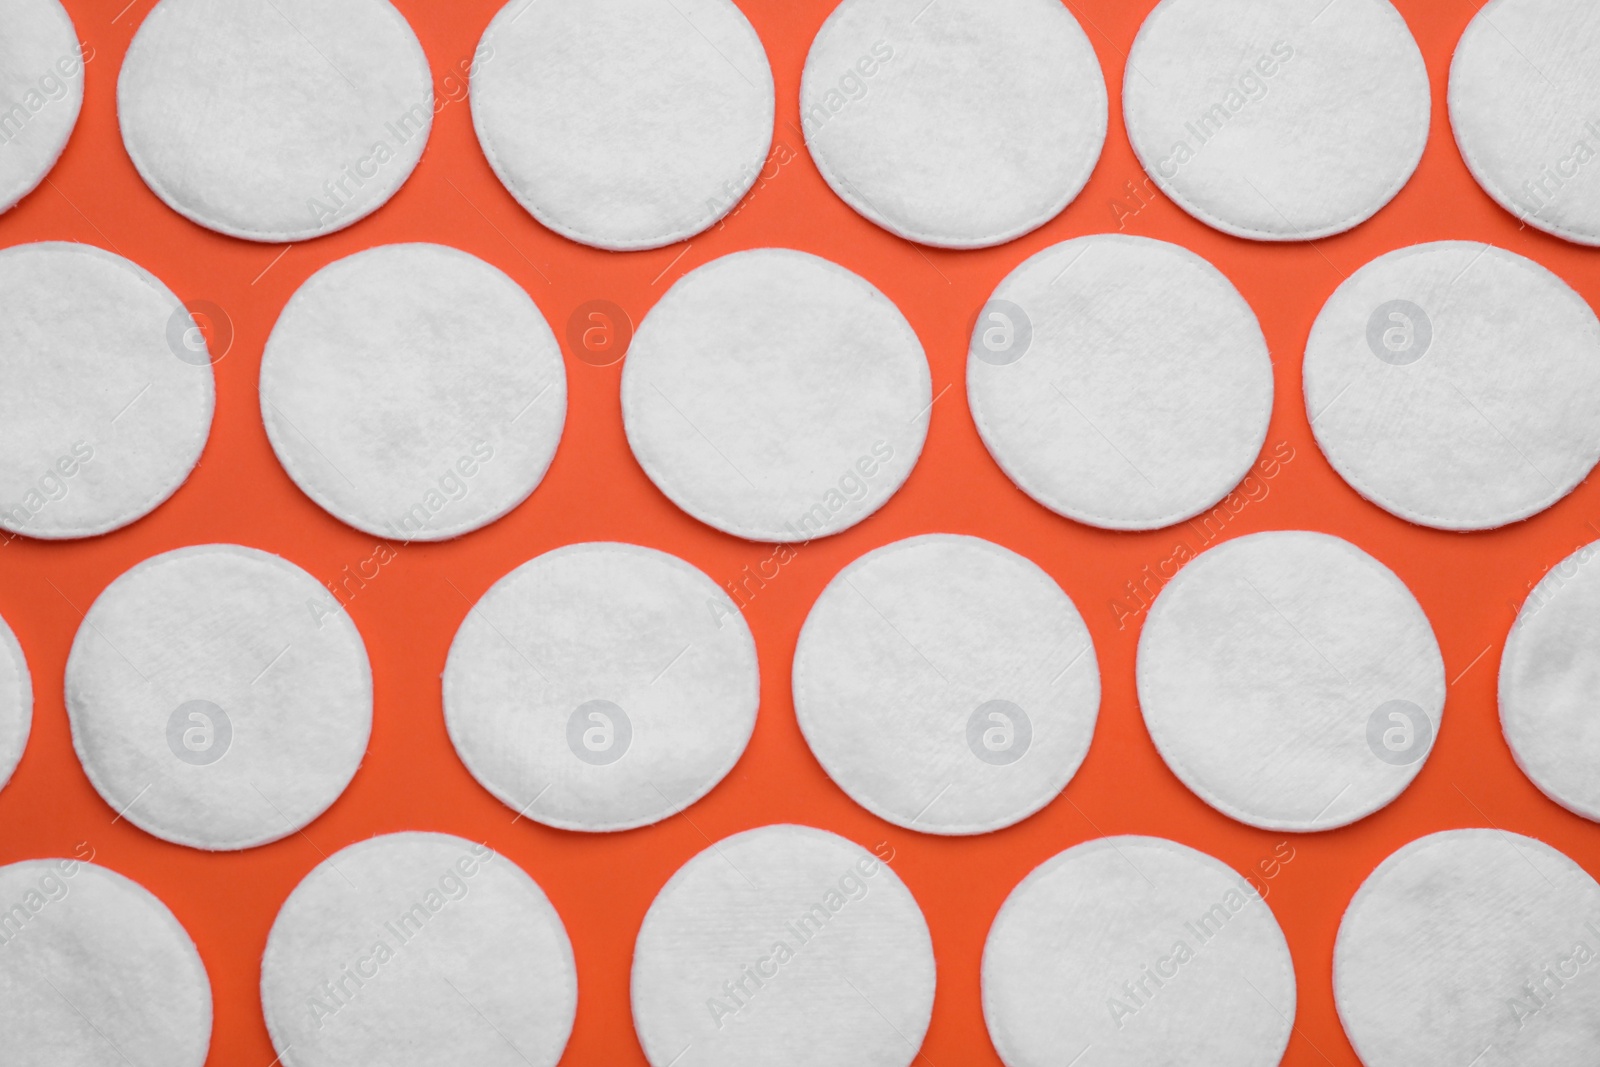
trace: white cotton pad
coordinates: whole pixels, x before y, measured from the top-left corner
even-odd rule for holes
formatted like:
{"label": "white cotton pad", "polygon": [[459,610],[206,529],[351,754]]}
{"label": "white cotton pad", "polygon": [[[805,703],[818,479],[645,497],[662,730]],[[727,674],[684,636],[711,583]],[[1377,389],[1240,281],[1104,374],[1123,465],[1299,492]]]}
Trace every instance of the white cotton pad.
{"label": "white cotton pad", "polygon": [[1130,52],[1124,79],[1123,113],[1134,150],[1150,178],[1184,210],[1214,228],[1241,237],[1267,241],[1307,240],[1346,231],[1374,215],[1404,187],[1420,161],[1430,127],[1430,88],[1424,60],[1401,14],[1386,0],[1163,0],[1145,21]]}
{"label": "white cotton pad", "polygon": [[400,541],[439,541],[488,525],[524,501],[546,475],[562,432],[567,404],[565,372],[558,343],[536,305],[518,285],[499,270],[464,252],[431,243],[381,246],[341,259],[315,273],[287,304],[266,345],[260,375],[261,410],[270,441],[285,469],[308,496],[340,520],[366,532]]}
{"label": "white cotton pad", "polygon": [[1296,983],[1288,946],[1271,909],[1247,879],[1208,855],[1160,838],[1124,836],[1098,839],[1072,848],[1039,865],[1007,898],[989,932],[982,960],[982,1005],[991,1039],[1007,1067],[1060,1067],[1078,1058],[1097,1067],[1154,1067],[1204,1063],[1237,1067],[1277,1067],[1288,1044],[1296,1007]]}
{"label": "white cotton pad", "polygon": [[212,995],[206,970],[192,940],[167,907],[139,884],[80,858],[24,861],[0,868],[0,1025],[7,1067],[110,1067],[124,1064],[199,1067],[207,1061],[212,1029]]}
{"label": "white cotton pad", "polygon": [[929,833],[974,834],[1011,826],[1056,798],[1081,765],[1091,742],[1101,697],[1098,664],[1089,632],[1073,603],[1049,575],[1029,560],[986,540],[966,536],[932,535],[906,539],[869,553],[848,566],[824,589],[804,624],[793,661],[793,691],[798,722],[813,753],[833,780],[859,804],[896,825]]}
{"label": "white cotton pad", "polygon": [[1216,504],[1245,477],[1265,441],[1274,395],[1272,362],[1255,314],[1231,283],[1206,260],[1174,244],[1132,236],[1098,235],[1061,243],[1031,257],[1005,279],[979,313],[968,353],[968,400],[980,434],[992,455],[1017,485],[1043,505],[1069,518],[1110,529],[1154,529],[1182,521]]}
{"label": "white cotton pad", "polygon": [[87,245],[53,242],[23,245],[0,251],[0,408],[0,528],[35,538],[62,539],[99,535],[136,521],[165,501],[188,478],[208,438],[214,406],[214,385],[209,355],[188,310],[158,279],[126,259]]}
{"label": "white cotton pad", "polygon": [[420,43],[402,15],[386,0],[159,0],[128,47],[117,86],[118,115],[125,147],[146,184],[175,211],[214,231],[256,241],[295,241],[338,231],[376,210],[401,187],[419,160],[429,136],[435,108],[431,74]]}
{"label": "white cotton pad", "polygon": [[8,783],[20,760],[31,732],[33,693],[30,672],[22,650],[9,626],[0,617],[0,790]]}
{"label": "white cotton pad", "polygon": [[655,249],[701,232],[721,219],[742,199],[762,170],[772,139],[775,108],[773,78],[759,37],[732,0],[510,0],[484,33],[471,81],[471,110],[479,141],[497,175],[521,204],[548,228],[576,241],[611,250]]}
{"label": "white cotton pad", "polygon": [[1439,242],[1402,249],[1370,262],[1337,289],[1320,312],[1307,343],[1303,376],[1307,412],[1319,447],[1342,477],[1365,498],[1408,521],[1443,529],[1474,530],[1501,526],[1541,512],[1580,484],[1600,458],[1600,323],[1583,298],[1550,271],[1513,253],[1478,243]]}
{"label": "white cotton pad", "polygon": [[1532,226],[1582,244],[1600,245],[1600,60],[1600,7],[1590,0],[1492,0],[1481,8],[1458,43],[1450,73],[1448,103],[1455,138],[1466,164],[1481,186],[1502,206]]}
{"label": "white cotton pad", "polygon": [[1343,917],[1334,949],[1333,985],[1339,1016],[1347,1036],[1366,1067],[1592,1067],[1600,1041],[1600,885],[1571,859],[1540,841],[1500,830],[1474,829],[1439,832],[1408,844],[1385,860],[1361,886]]}
{"label": "white cotton pad", "polygon": [[686,863],[658,894],[643,922],[634,951],[631,992],[635,1030],[651,1066],[738,1067],[759,1063],[764,1067],[908,1067],[916,1058],[931,1017],[935,988],[935,960],[927,925],[913,896],[886,863],[852,842],[821,829],[776,824],[724,838]]}
{"label": "white cotton pad", "polygon": [[0,23],[6,30],[0,37],[0,214],[9,209],[36,187],[56,164],[76,124],[83,98],[83,59],[73,22],[58,0],[0,0]]}
{"label": "white cotton pad", "polygon": [[1137,660],[1138,694],[1146,726],[1167,765],[1197,796],[1233,819],[1267,829],[1313,831],[1342,826],[1367,816],[1394,800],[1419,772],[1437,736],[1446,695],[1443,662],[1430,622],[1406,586],[1382,564],[1345,540],[1319,533],[1279,530],[1230,540],[1188,562],[1157,596],[1139,640]]}
{"label": "white cotton pad", "polygon": [[519,567],[494,585],[467,615],[452,645],[442,681],[446,724],[459,756],[482,785],[522,816],[567,830],[613,831],[651,824],[685,808],[707,794],[737,762],[753,731],[759,700],[759,675],[755,642],[739,610],[718,585],[690,564],[665,553],[628,544],[592,543],[559,548]]}
{"label": "white cotton pad", "polygon": [[362,638],[333,596],[315,578],[275,555],[235,545],[204,545],[168,552],[144,561],[120,576],[94,601],[74,641],[66,667],[65,696],[76,751],[93,786],[120,816],[162,839],[207,850],[241,849],[280,839],[304,827],[330,806],[353,777],[366,749],[371,722],[372,682]]}
{"label": "white cotton pad", "polygon": [[684,511],[719,530],[756,541],[801,542],[846,530],[881,508],[908,477],[925,442],[932,404],[930,371],[919,339],[898,309],[868,281],[824,259],[786,249],[756,249],[719,258],[681,278],[649,313],[634,337],[622,370],[621,397],[627,435],[633,453],[656,486]]}
{"label": "white cotton pad", "polygon": [[1600,566],[1589,566],[1600,554],[1600,542],[1585,546],[1551,569],[1526,600],[1507,639],[1499,671],[1499,704],[1502,729],[1519,767],[1547,796],[1576,813],[1600,822],[1600,675],[1600,572]]}
{"label": "white cotton pad", "polygon": [[1108,106],[1104,78],[1092,46],[1070,11],[1058,0],[844,0],[822,26],[806,58],[800,93],[801,120],[807,145],[825,180],[848,205],[872,222],[904,238],[934,247],[969,248],[998,245],[1033,230],[1057,216],[1083,189],[1100,155],[1106,135]]}
{"label": "white cotton pad", "polygon": [[261,1000],[267,1028],[284,1067],[430,1067],[452,1063],[478,1067],[555,1067],[573,1026],[577,995],[574,958],[563,923],[540,887],[520,868],[485,845],[440,833],[405,832],[375,837],[348,847],[318,865],[287,898],[272,927],[261,964]]}

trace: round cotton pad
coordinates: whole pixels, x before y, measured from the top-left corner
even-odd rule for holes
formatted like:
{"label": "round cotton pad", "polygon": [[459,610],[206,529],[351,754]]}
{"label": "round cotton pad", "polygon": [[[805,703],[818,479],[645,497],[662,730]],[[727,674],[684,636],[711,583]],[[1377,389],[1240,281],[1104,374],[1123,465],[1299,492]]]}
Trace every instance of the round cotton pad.
{"label": "round cotton pad", "polygon": [[1036,868],[1008,897],[990,929],[982,960],[982,1004],[991,1039],[1007,1067],[1059,1067],[1094,1049],[1082,1062],[1100,1067],[1148,1067],[1153,1064],[1226,1064],[1230,1067],[1277,1067],[1287,1046],[1295,1013],[1296,985],[1288,946],[1272,912],[1250,882],[1214,858],[1159,838],[1124,836],[1099,839],[1067,850]]}
{"label": "round cotton pad", "polygon": [[89,610],[73,644],[66,668],[65,695],[75,749],[93,785],[120,816],[165,840],[208,850],[240,849],[274,841],[301,829],[328,808],[350,782],[365,752],[371,723],[372,679],[361,637],[336,600],[313,577],[278,556],[234,545],[205,545],[168,552],[140,563],[108,586]]}
{"label": "round cotton pad", "polygon": [[484,845],[445,834],[408,832],[375,837],[344,849],[317,866],[288,897],[272,927],[261,963],[261,1000],[267,1027],[284,1067],[430,1067],[441,1064],[470,1064],[474,1067],[555,1067],[573,1026],[577,995],[574,956],[562,921],[538,885],[516,865]]}
{"label": "round cotton pad", "polygon": [[1589,1067],[1600,1044],[1600,942],[1600,885],[1571,859],[1541,842],[1497,829],[1443,831],[1413,842],[1387,858],[1360,887],[1345,914],[1335,943],[1333,985],[1343,1029],[1366,1067],[1520,1067]]}
{"label": "round cotton pad", "polygon": [[88,245],[51,242],[18,246],[0,252],[0,407],[0,528],[38,538],[79,538],[105,533],[141,518],[167,499],[188,478],[208,438],[214,403],[213,375],[203,341],[192,349],[184,339],[200,336],[187,309],[160,281],[130,261]]}
{"label": "round cotton pad", "polygon": [[294,241],[338,231],[376,210],[400,188],[417,164],[429,135],[435,109],[431,73],[419,42],[402,15],[386,0],[159,0],[129,45],[117,86],[118,115],[125,147],[144,181],[170,207],[202,226],[236,237],[260,241]]}
{"label": "round cotton pad", "polygon": [[1273,405],[1273,365],[1254,313],[1230,282],[1204,259],[1176,245],[1137,237],[1102,234],[1061,243],[1029,258],[1003,281],[978,315],[968,358],[968,398],[975,422],[991,454],[1017,485],[1049,509],[1080,521],[1111,529],[1155,529],[1191,517],[1219,502],[1247,474],[1265,439]]}
{"label": "round cotton pad", "polygon": [[620,386],[630,448],[651,480],[679,507],[712,527],[755,541],[800,542],[846,530],[879,509],[905,481],[922,450],[932,405],[930,370],[918,338],[895,306],[866,280],[817,256],[781,249],[758,249],[717,259],[680,279],[644,319],[627,354]]}
{"label": "round cotton pad", "polygon": [[1049,222],[1080,193],[1100,155],[1107,129],[1107,92],[1095,52],[1071,12],[1058,0],[938,0],[844,0],[823,25],[806,57],[799,104],[806,143],[825,180],[846,203],[872,222],[907,239],[938,247],[971,248],[1001,244]]}
{"label": "round cotton pad", "polygon": [[445,720],[457,752],[478,781],[522,816],[567,830],[610,831],[642,826],[667,817],[706,795],[736,763],[752,733],[760,697],[755,641],[737,607],[710,578],[675,556],[629,544],[595,543],[564,547],[524,564],[496,583],[467,615],[452,645],[443,678]]}
{"label": "round cotton pad", "polygon": [[0,789],[4,788],[18,764],[25,748],[31,731],[33,696],[30,672],[22,650],[5,620],[0,618]]}
{"label": "round cotton pad", "polygon": [[748,191],[761,171],[773,138],[774,82],[761,41],[731,0],[510,0],[484,33],[471,83],[471,109],[480,144],[500,179],[523,206],[547,227],[578,242],[614,250],[656,248],[702,232],[727,214]]}
{"label": "round cotton pad", "polygon": [[1149,177],[1184,210],[1214,228],[1240,237],[1271,241],[1305,240],[1342,232],[1370,218],[1399,192],[1419,164],[1430,126],[1430,88],[1424,60],[1403,18],[1387,0],[1163,0],[1145,21],[1130,52],[1124,80],[1124,116],[1133,147]]}
{"label": "round cotton pad", "polygon": [[556,450],[566,417],[566,383],[560,348],[540,311],[519,286],[496,268],[464,252],[429,243],[381,246],[337,261],[314,274],[287,304],[266,345],[260,376],[261,410],[269,438],[286,470],[307,495],[340,520],[378,536],[404,541],[445,539],[485,526],[523,502],[543,478]]}
{"label": "round cotton pad", "polygon": [[200,1067],[207,1060],[212,1028],[212,997],[207,973],[192,940],[161,900],[127,878],[80,858],[25,861],[0,868],[0,905],[6,922],[0,926],[0,1025],[8,1067],[97,1067],[124,1064]]}
{"label": "round cotton pad", "polygon": [[0,23],[6,30],[0,41],[0,109],[5,119],[0,125],[0,213],[9,209],[36,187],[57,162],[76,124],[83,98],[83,58],[73,23],[58,0],[0,0]]}
{"label": "round cotton pad", "polygon": [[1451,67],[1448,96],[1450,116],[1457,144],[1473,176],[1496,201],[1528,224],[1578,243],[1600,246],[1600,98],[1600,9],[1590,0],[1492,0],[1481,8],[1462,36]]}
{"label": "round cotton pad", "polygon": [[634,950],[631,991],[635,1029],[651,1067],[690,1063],[698,1067],[807,1067],[838,1064],[908,1067],[916,1058],[931,1017],[935,987],[935,961],[927,925],[913,896],[886,863],[852,842],[822,830],[792,825],[762,827],[721,840],[686,863],[659,893],[645,917]]}
{"label": "round cotton pad", "polygon": [[1383,807],[1399,795],[1419,772],[1437,734],[1446,695],[1443,663],[1429,620],[1404,584],[1388,568],[1346,541],[1319,533],[1292,531],[1249,535],[1225,543],[1188,562],[1158,595],[1137,646],[1137,686],[1145,723],[1165,762],[1204,801],[1238,821],[1268,829],[1310,831],[1345,826]]}
{"label": "round cotton pad", "polygon": [[970,834],[995,830],[1026,818],[1054,799],[1077,771],[1090,746],[1101,695],[1098,665],[1089,632],[1072,602],[1049,575],[1027,559],[988,541],[965,536],[933,535],[903,540],[869,553],[848,566],[824,589],[805,622],[794,657],[793,684],[796,715],[809,746],[832,779],[859,804],[896,825],[931,833]]}
{"label": "round cotton pad", "polygon": [[1303,373],[1307,411],[1320,448],[1345,480],[1363,496],[1405,520],[1442,529],[1470,530],[1496,527],[1529,517],[1561,499],[1585,478],[1600,458],[1600,323],[1581,296],[1545,268],[1510,252],[1477,243],[1443,242],[1403,248],[1367,264],[1335,291],[1316,320],[1307,344]]}

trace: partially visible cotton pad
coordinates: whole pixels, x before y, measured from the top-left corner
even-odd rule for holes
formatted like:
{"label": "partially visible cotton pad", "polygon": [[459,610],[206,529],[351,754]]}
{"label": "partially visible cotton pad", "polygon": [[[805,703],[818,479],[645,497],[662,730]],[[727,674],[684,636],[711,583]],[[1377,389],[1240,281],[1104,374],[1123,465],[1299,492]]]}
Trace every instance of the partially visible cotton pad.
{"label": "partially visible cotton pad", "polygon": [[76,124],[83,98],[84,57],[71,18],[57,0],[0,0],[0,23],[5,29],[0,38],[0,213],[5,212],[38,186],[57,162]]}
{"label": "partially visible cotton pad", "polygon": [[1101,154],[1107,128],[1107,90],[1095,51],[1071,12],[1058,0],[843,0],[821,28],[806,58],[800,96],[801,124],[811,154],[831,188],[860,215],[899,236],[935,247],[968,248],[998,245],[1035,229],[1058,215],[1081,192]]}
{"label": "partially visible cotton pad", "polygon": [[1482,187],[1507,210],[1530,225],[1578,243],[1600,246],[1600,61],[1600,7],[1588,0],[1491,0],[1480,9],[1460,40],[1451,66],[1448,96],[1450,116],[1456,142],[1469,169]]}
{"label": "partially visible cotton pad", "polygon": [[969,405],[984,443],[1007,474],[1030,496],[1062,515],[1110,529],[1153,529],[1182,521],[1216,504],[1246,476],[1265,440],[1273,402],[1273,366],[1255,314],[1229,281],[1207,261],[1176,245],[1137,237],[1098,235],[1065,242],[1032,256],[1005,279],[979,313],[970,344],[967,372]]}
{"label": "partially visible cotton pad", "polygon": [[471,109],[479,140],[497,175],[522,205],[546,226],[573,240],[612,250],[648,249],[669,244],[708,229],[735,207],[761,173],[772,140],[775,107],[772,75],[760,39],[732,0],[509,0],[483,35],[471,84]]}
{"label": "partially visible cotton pad", "polygon": [[33,700],[31,676],[24,654],[14,635],[4,619],[0,619],[0,790],[5,787],[19,763],[31,731]]}
{"label": "partially visible cotton pad", "polygon": [[905,481],[921,453],[933,407],[930,371],[919,339],[894,304],[866,280],[822,258],[786,249],[756,249],[721,257],[681,278],[649,313],[635,335],[622,370],[621,399],[629,446],[649,477],[677,506],[708,525],[746,539],[782,543],[807,541],[852,527],[883,506]]}
{"label": "partially visible cotton pad", "polygon": [[1366,1067],[1592,1067],[1600,1034],[1600,885],[1569,857],[1539,841],[1495,828],[1439,832],[1405,846],[1385,860],[1364,882],[1343,916],[1334,950],[1333,985],[1339,1016],[1347,1036]]}
{"label": "partially visible cotton pad", "polygon": [[1129,53],[1124,80],[1123,110],[1132,145],[1150,178],[1183,209],[1212,227],[1237,236],[1268,241],[1308,240],[1348,230],[1377,213],[1407,183],[1419,162],[1430,130],[1430,88],[1424,60],[1404,20],[1388,0],[1163,0],[1147,18]]}
{"label": "partially visible cotton pad", "polygon": [[110,1067],[124,1064],[199,1067],[207,1061],[212,1029],[212,996],[208,976],[193,941],[165,905],[137,883],[88,861],[94,849],[85,843],[74,858],[24,861],[0,868],[0,1026],[8,1067]]}
{"label": "partially visible cotton pad", "polygon": [[574,959],[563,922],[539,886],[514,863],[484,845],[441,833],[405,832],[375,837],[347,847],[318,865],[292,892],[274,921],[261,962],[261,1000],[267,1028],[284,1067],[435,1067],[446,1063],[476,1067],[555,1067],[573,1026],[577,995]]}
{"label": "partially visible cotton pad", "polygon": [[259,377],[262,416],[274,450],[299,487],[335,517],[366,532],[399,541],[443,540],[485,526],[526,500],[545,475],[562,434],[567,405],[565,372],[558,343],[536,305],[517,284],[496,268],[462,251],[433,244],[402,244],[369,249],[333,263],[313,275],[287,304],[268,340]]}
{"label": "partially visible cotton pad", "polygon": [[1364,497],[1408,521],[1444,529],[1473,530],[1500,526],[1532,516],[1560,500],[1586,478],[1600,457],[1600,322],[1585,301],[1561,279],[1530,259],[1484,244],[1441,241],[1400,249],[1365,265],[1335,291],[1318,316],[1307,343],[1303,373],[1307,413],[1320,448],[1341,476]]}
{"label": "partially visible cotton pad", "polygon": [[883,857],[824,830],[777,824],[723,838],[687,862],[660,891],[645,917],[635,945],[631,982],[633,1018],[639,1041],[652,1067],[748,1067],[833,1067],[841,1064],[909,1067],[917,1057],[933,1011],[936,966],[927,925],[914,898]]}
{"label": "partially visible cotton pad", "polygon": [[435,103],[428,61],[410,25],[388,0],[161,0],[145,18],[128,49],[117,85],[118,116],[125,147],[144,181],[170,207],[200,225],[231,236],[265,242],[295,241],[339,231],[378,209],[401,187],[420,159],[432,126]]}
{"label": "partially visible cotton pad", "polygon": [[208,439],[214,404],[214,386],[209,354],[189,312],[164,284],[131,261],[88,245],[50,241],[0,250],[0,457],[0,528],[39,539],[81,538],[105,533],[138,520],[166,500],[187,478]]}
{"label": "partially visible cotton pad", "polygon": [[280,839],[304,827],[330,806],[351,780],[365,752],[372,720],[372,679],[362,638],[333,595],[311,576],[278,556],[235,545],[205,545],[170,551],[137,564],[106,588],[89,609],[75,639],[66,667],[65,696],[76,751],[94,787],[120,817],[163,839],[206,850],[242,849]]}
{"label": "partially visible cotton pad", "polygon": [[912,538],[875,550],[845,568],[825,589],[808,615],[795,654],[792,678],[796,713],[807,743],[832,779],[855,800],[882,818],[909,829],[942,834],[984,833],[1018,822],[1052,801],[1075,774],[1089,748],[1100,704],[1100,676],[1090,634],[1074,604],[1049,575],[1027,559],[988,541],[964,536],[932,535]]}
{"label": "partially visible cotton pad", "polygon": [[1384,565],[1345,540],[1316,532],[1282,531],[1250,535],[1223,543],[1187,563],[1159,594],[1140,635],[1136,677],[1141,708],[1152,739],[1174,774],[1209,804],[1238,821],[1263,828],[1300,831],[1331,829],[1359,820],[1393,801],[1419,772],[1437,736],[1445,699],[1444,665],[1430,622],[1406,586]]}

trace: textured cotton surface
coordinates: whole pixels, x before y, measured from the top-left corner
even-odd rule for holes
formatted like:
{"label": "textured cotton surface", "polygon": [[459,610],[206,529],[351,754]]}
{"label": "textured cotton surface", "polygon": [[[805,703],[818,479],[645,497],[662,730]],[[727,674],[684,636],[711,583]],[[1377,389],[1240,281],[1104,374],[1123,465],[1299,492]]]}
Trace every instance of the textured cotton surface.
{"label": "textured cotton surface", "polygon": [[801,125],[811,154],[831,188],[858,213],[900,237],[937,247],[970,248],[1001,244],[1041,226],[1061,212],[1082,190],[1101,153],[1107,129],[1107,92],[1095,51],[1071,12],[1057,0],[939,0],[843,0],[819,31],[806,59],[800,94]]}
{"label": "textured cotton surface", "polygon": [[1148,16],[1129,54],[1124,81],[1124,116],[1133,146],[1150,179],[1191,215],[1224,232],[1258,240],[1305,240],[1345,231],[1375,214],[1406,184],[1420,160],[1430,127],[1430,89],[1423,58],[1402,16],[1385,0],[1165,0]]}
{"label": "textured cotton surface", "polygon": [[214,382],[205,344],[188,311],[162,282],[130,261],[89,245],[48,242],[16,246],[0,252],[0,451],[0,528],[38,538],[79,538],[105,533],[137,520],[166,500],[187,479],[209,436],[214,403]]}
{"label": "textured cotton surface", "polygon": [[1451,122],[1462,157],[1478,182],[1502,206],[1532,226],[1582,244],[1600,245],[1600,80],[1600,8],[1588,0],[1492,0],[1480,9],[1460,40],[1451,66],[1448,97]]}
{"label": "textured cotton surface", "polygon": [[348,847],[318,865],[292,892],[273,924],[261,965],[261,999],[268,1030],[285,1067],[430,1067],[446,1063],[490,1067],[555,1067],[573,1025],[577,994],[573,953],[562,921],[539,886],[515,864],[484,845],[445,834],[408,832],[379,836]]}
{"label": "textured cotton surface", "polygon": [[79,858],[33,860],[0,867],[0,1021],[7,1067],[109,1067],[120,1064],[199,1067],[206,1062],[212,1032],[212,996],[207,973],[193,942],[166,906],[137,883],[82,858],[94,849],[80,845]]}
{"label": "textured cotton surface", "polygon": [[1320,533],[1289,531],[1247,535],[1211,549],[1187,564],[1158,596],[1140,636],[1137,664],[1138,694],[1147,729],[1171,770],[1207,803],[1239,821],[1264,828],[1306,831],[1342,826],[1372,813],[1396,798],[1418,773],[1437,736],[1445,697],[1443,662],[1429,621],[1406,586],[1382,564],[1346,541]]}
{"label": "textured cotton surface", "polygon": [[1273,371],[1267,347],[1254,313],[1228,280],[1204,259],[1174,244],[1142,238],[1103,234],[1065,242],[1033,255],[1003,281],[977,316],[968,359],[968,397],[975,422],[990,452],[1016,484],[1048,508],[1080,521],[1112,529],[1156,529],[1189,518],[1217,503],[1245,476],[1264,443],[1273,404]]}
{"label": "textured cotton surface", "polygon": [[1408,844],[1384,861],[1362,885],[1345,913],[1335,946],[1333,984],[1341,1023],[1365,1067],[1524,1067],[1590,1067],[1600,1043],[1600,983],[1593,972],[1600,967],[1600,887],[1575,861],[1537,840],[1500,830],[1473,829],[1441,832]]}
{"label": "textured cotton surface", "polygon": [[399,541],[446,539],[489,524],[522,502],[541,481],[555,453],[566,417],[566,382],[560,347],[538,308],[519,286],[496,268],[464,252],[431,243],[381,246],[340,260],[314,274],[286,305],[265,348],[260,379],[261,411],[274,451],[297,484],[317,503],[352,527]]}
{"label": "textured cotton surface", "polygon": [[655,248],[695,234],[715,224],[739,202],[761,172],[772,140],[775,104],[772,75],[761,42],[739,9],[729,0],[510,0],[484,33],[471,86],[471,107],[480,143],[500,179],[524,207],[549,228],[579,242],[614,250]]}
{"label": "textured cotton surface", "polygon": [[908,1067],[916,1057],[930,1020],[935,988],[935,961],[926,922],[914,898],[884,859],[831,832],[802,826],[776,824],[721,839],[686,863],[661,890],[645,916],[634,950],[631,984],[633,1018],[640,1044],[653,1067],[690,1063],[705,1067]]}
{"label": "textured cotton surface", "polygon": [[386,0],[161,0],[145,18],[128,49],[117,85],[118,115],[125,147],[145,182],[167,204],[196,223],[228,235],[258,241],[292,241],[338,231],[376,210],[401,187],[421,157],[435,111],[431,75],[422,48],[403,16]]}
{"label": "textured cotton surface", "polygon": [[844,569],[824,590],[806,620],[795,654],[793,680],[796,714],[809,746],[833,780],[858,803],[899,826],[931,833],[968,834],[999,829],[1029,816],[1056,797],[1076,772],[1090,745],[1099,708],[1101,679],[1090,635],[1073,603],[1048,574],[1022,556],[979,538],[935,534],[900,541],[869,553]]}
{"label": "textured cotton surface", "polygon": [[734,766],[752,733],[759,701],[759,674],[755,643],[737,607],[711,579],[684,561],[662,552],[627,544],[593,543],[560,548],[523,565],[496,583],[468,613],[452,645],[443,680],[446,724],[459,756],[481,783],[522,817],[571,830],[619,830],[659,821],[701,798]]}
{"label": "textured cotton surface", "polygon": [[361,636],[330,593],[315,578],[277,556],[235,545],[205,545],[165,553],[139,563],[108,586],[85,615],[66,666],[65,694],[75,749],[91,782],[120,817],[165,840],[209,850],[239,849],[274,841],[304,827],[334,802],[353,776],[366,749],[372,714],[372,678]]}
{"label": "textured cotton surface", "polygon": [[4,788],[14,772],[26,746],[31,731],[33,695],[30,671],[22,650],[5,620],[0,618],[0,789]]}
{"label": "textured cotton surface", "polygon": [[644,319],[627,354],[621,384],[623,415],[631,449],[650,479],[678,506],[709,526],[756,541],[799,542],[841,531],[878,510],[906,480],[923,447],[933,405],[930,372],[920,342],[899,310],[868,281],[824,259],[785,249],[758,249],[721,257],[681,278]]}
{"label": "textured cotton surface", "polygon": [[0,37],[0,213],[4,212],[39,185],[59,158],[75,126],[83,99],[83,58],[72,21],[58,0],[0,0],[0,23],[6,31]]}
{"label": "textured cotton surface", "polygon": [[1446,529],[1486,529],[1524,519],[1550,506],[1580,484],[1600,458],[1600,323],[1583,298],[1555,275],[1533,261],[1492,246],[1465,242],[1440,242],[1403,248],[1367,264],[1337,289],[1319,314],[1305,349],[1304,384],[1307,411],[1319,446],[1340,475],[1367,499],[1411,522]]}
{"label": "textured cotton surface", "polygon": [[1100,839],[1067,850],[1035,869],[1009,896],[992,925],[982,959],[982,1005],[991,1038],[1007,1067],[1058,1067],[1077,1058],[1107,1067],[1185,1067],[1199,1063],[1247,1067],[1277,1067],[1287,1046],[1295,1013],[1296,985],[1288,946],[1271,910],[1251,882],[1212,857],[1168,840],[1124,836]]}

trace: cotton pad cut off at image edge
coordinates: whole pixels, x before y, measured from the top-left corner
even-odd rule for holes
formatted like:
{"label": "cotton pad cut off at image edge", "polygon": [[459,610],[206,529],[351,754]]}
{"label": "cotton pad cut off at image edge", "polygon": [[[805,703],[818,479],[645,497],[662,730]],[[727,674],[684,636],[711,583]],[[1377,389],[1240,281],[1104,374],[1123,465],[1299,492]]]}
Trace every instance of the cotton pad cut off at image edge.
{"label": "cotton pad cut off at image edge", "polygon": [[20,761],[31,731],[33,703],[33,691],[30,671],[22,650],[6,621],[0,617],[0,790],[4,789]]}
{"label": "cotton pad cut off at image edge", "polygon": [[0,0],[0,23],[6,30],[0,41],[0,102],[5,103],[6,123],[0,142],[0,214],[5,212],[38,186],[55,165],[76,125],[83,99],[84,63],[93,57],[92,48],[85,57],[69,15],[57,0]]}

